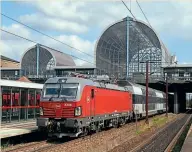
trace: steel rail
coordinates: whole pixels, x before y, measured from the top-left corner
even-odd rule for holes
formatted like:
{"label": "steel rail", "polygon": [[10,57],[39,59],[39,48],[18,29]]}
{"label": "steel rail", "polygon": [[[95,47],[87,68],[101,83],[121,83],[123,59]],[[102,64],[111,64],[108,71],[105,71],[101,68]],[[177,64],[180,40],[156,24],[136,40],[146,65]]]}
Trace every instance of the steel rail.
{"label": "steel rail", "polygon": [[190,116],[182,127],[176,135],[168,146],[165,150],[164,152],[170,152],[173,148],[181,135],[188,124],[192,117],[192,115],[190,115]]}
{"label": "steel rail", "polygon": [[[186,117],[188,114],[186,114],[190,111],[189,109],[183,117],[182,116],[176,119],[175,120],[168,123],[166,125],[161,128],[149,138],[141,143],[136,147],[129,152],[136,152],[140,150],[145,146],[148,145],[154,141],[153,139],[156,137],[167,128],[172,124],[179,120],[180,120]],[[188,119],[187,117],[187,120],[184,125],[183,126],[187,123],[186,122],[187,122],[191,119],[192,115],[191,113]],[[183,128],[179,129],[180,130]]]}
{"label": "steel rail", "polygon": [[24,144],[23,146],[19,146],[15,148],[11,149],[7,149],[6,151],[6,149],[1,151],[4,152],[17,152],[18,151],[19,152],[23,150],[24,149],[36,146],[41,145],[47,142],[45,141],[47,140],[45,140],[40,142],[34,143],[27,145]]}

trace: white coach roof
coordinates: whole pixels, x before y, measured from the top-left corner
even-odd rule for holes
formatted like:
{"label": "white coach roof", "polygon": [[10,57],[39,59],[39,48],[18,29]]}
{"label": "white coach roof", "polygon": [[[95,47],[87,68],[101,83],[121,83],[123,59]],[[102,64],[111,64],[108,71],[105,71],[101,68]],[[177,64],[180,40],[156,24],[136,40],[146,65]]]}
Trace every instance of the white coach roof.
{"label": "white coach roof", "polygon": [[23,88],[38,89],[42,89],[43,88],[43,84],[34,83],[28,82],[15,81],[11,80],[6,80],[0,79],[0,86],[5,86],[12,87]]}

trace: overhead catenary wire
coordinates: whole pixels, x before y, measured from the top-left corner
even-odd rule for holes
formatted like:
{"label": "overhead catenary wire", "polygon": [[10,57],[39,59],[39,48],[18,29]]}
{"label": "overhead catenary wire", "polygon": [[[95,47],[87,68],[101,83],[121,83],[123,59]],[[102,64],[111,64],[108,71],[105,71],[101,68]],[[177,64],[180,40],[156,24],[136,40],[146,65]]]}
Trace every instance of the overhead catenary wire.
{"label": "overhead catenary wire", "polygon": [[[94,58],[94,56],[80,50],[74,47],[69,45],[69,44],[63,42],[55,38],[40,31],[36,29],[21,22],[6,15],[2,13],[1,14],[1,15],[14,21],[26,27],[39,33],[52,39],[65,45],[69,47],[70,48],[82,53],[92,57]],[[129,8],[128,8],[124,2],[122,1],[128,10],[130,10],[130,12],[135,19],[136,19],[136,18]],[[119,65],[115,65],[116,66],[121,68],[121,66]],[[87,60],[82,59],[80,60],[88,62],[86,61]],[[112,66],[113,65],[114,65],[113,63],[109,62]],[[130,1],[130,8],[131,6],[131,0]],[[103,62],[108,62],[108,61],[103,60],[105,61]],[[78,57],[73,56],[73,57],[78,58]],[[93,64],[94,63],[90,62],[89,63]]]}
{"label": "overhead catenary wire", "polygon": [[[36,44],[41,44],[39,45],[44,46],[49,48],[51,48],[47,46],[39,43],[33,40],[26,38],[22,36],[20,36],[14,33],[8,31],[1,28],[0,30],[11,35],[18,37],[25,40]],[[83,61],[84,61],[91,64],[96,66],[97,65],[93,63],[84,59],[77,57],[77,56],[66,53],[68,55],[75,58],[80,60]],[[99,69],[101,68],[95,67],[99,70],[102,70],[106,72],[104,69]],[[118,67],[123,68],[121,66]]]}
{"label": "overhead catenary wire", "polygon": [[[150,23],[148,19],[141,6],[138,1],[139,0],[136,0],[136,2],[138,6],[146,20],[150,27],[153,29],[153,28]],[[165,50],[166,54],[168,53],[166,52]],[[165,60],[165,57],[164,58]]]}
{"label": "overhead catenary wire", "polygon": [[[39,44],[39,43],[33,40],[26,38],[22,36],[20,36],[16,34],[3,29],[0,30],[2,31],[9,34],[20,38],[28,41],[34,43]],[[77,56],[66,53],[64,54],[66,54],[77,59],[84,61],[91,64],[95,65],[95,64],[91,62],[78,57]],[[46,45],[40,44],[41,45],[47,47]]]}
{"label": "overhead catenary wire", "polygon": [[136,19],[136,18],[132,12],[128,7],[123,0],[121,0],[124,5],[129,11],[134,18]]}
{"label": "overhead catenary wire", "polygon": [[138,1],[136,0],[136,2],[141,11],[145,18],[151,28],[152,28],[152,27],[148,19],[140,5]]}
{"label": "overhead catenary wire", "polygon": [[6,15],[2,13],[0,14],[5,17],[18,23],[26,27],[39,33],[47,37],[49,37],[49,38],[54,40],[65,45],[66,46],[77,51],[89,56],[94,58],[94,56],[90,54],[80,50],[66,43],[64,43],[64,42],[57,39],[53,37],[38,30],[34,28],[32,28],[32,27],[25,24],[15,19],[13,19],[13,18]]}
{"label": "overhead catenary wire", "polygon": [[[11,17],[9,17],[9,16],[2,13],[1,14],[1,15],[7,18],[20,24],[32,30],[37,32],[38,33],[50,38],[66,46],[67,46],[72,49],[76,51],[80,52],[93,58],[95,58],[94,55],[89,54],[76,48],[72,46],[57,39],[53,37],[38,30],[34,28],[19,21]],[[114,65],[114,64],[105,60],[103,60],[103,61],[108,63],[112,65]],[[123,67],[119,66],[117,67],[121,67],[121,68]]]}
{"label": "overhead catenary wire", "polygon": [[[135,16],[132,12],[131,9],[128,8],[128,7],[123,0],[120,1],[124,4],[124,5],[126,8],[130,13],[132,15],[136,22],[139,22]],[[138,24],[138,25],[140,28],[140,29],[144,31],[142,27]],[[161,56],[165,59],[163,60],[166,60],[164,56]],[[154,29],[150,26],[152,25],[148,25],[152,28],[152,30]],[[165,52],[167,55],[169,54],[165,51]],[[157,35],[156,34],[156,36],[157,36]]]}

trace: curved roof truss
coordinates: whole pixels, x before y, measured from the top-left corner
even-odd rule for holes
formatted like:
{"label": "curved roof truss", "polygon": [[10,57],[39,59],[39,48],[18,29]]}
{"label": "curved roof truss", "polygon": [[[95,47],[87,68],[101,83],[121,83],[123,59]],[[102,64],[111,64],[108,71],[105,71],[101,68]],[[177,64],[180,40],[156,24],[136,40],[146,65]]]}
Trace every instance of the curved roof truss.
{"label": "curved roof truss", "polygon": [[159,75],[161,72],[161,65],[166,62],[170,62],[170,55],[164,45],[159,38],[157,34],[153,29],[143,22],[139,21],[136,21],[132,18],[128,17],[111,25],[106,29],[98,40],[96,45],[95,52],[95,56],[96,64],[97,68],[102,70],[98,70],[98,74],[107,74],[111,76],[122,77],[132,77],[135,72],[140,72],[145,70],[145,65],[139,62],[148,61],[155,61],[152,63],[149,71]]}
{"label": "curved roof truss", "polygon": [[75,63],[71,56],[68,55],[64,53],[53,49],[39,44],[38,44],[25,51],[21,59],[21,68],[24,75],[44,75],[48,72],[46,71],[51,71],[56,66],[75,66]]}

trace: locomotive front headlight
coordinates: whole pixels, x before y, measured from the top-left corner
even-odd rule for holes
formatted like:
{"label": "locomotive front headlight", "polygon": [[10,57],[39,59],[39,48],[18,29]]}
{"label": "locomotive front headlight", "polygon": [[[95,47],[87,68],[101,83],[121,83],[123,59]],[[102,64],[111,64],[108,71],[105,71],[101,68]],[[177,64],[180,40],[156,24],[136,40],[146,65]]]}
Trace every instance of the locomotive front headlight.
{"label": "locomotive front headlight", "polygon": [[44,108],[40,107],[40,116],[43,116],[43,109]]}
{"label": "locomotive front headlight", "polygon": [[81,107],[76,107],[75,110],[75,116],[80,116],[82,111]]}

